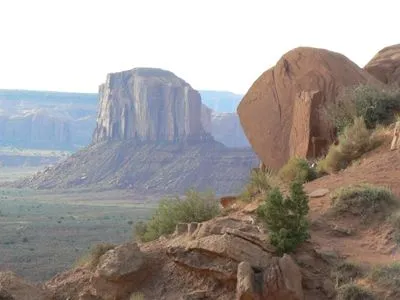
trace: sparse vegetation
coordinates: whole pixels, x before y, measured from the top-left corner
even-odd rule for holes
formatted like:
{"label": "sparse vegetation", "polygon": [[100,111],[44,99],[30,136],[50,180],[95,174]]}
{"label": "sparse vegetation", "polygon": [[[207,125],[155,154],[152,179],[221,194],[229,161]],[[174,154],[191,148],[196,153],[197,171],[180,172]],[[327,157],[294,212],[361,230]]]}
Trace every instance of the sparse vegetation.
{"label": "sparse vegetation", "polygon": [[219,204],[213,193],[209,192],[201,193],[194,190],[187,191],[184,199],[177,197],[174,199],[165,199],[161,200],[155,213],[147,223],[137,223],[135,227],[136,236],[142,241],[149,241],[154,240],[163,235],[172,233],[178,223],[199,222],[208,220],[219,214]]}
{"label": "sparse vegetation", "polygon": [[352,283],[355,279],[361,276],[362,276],[362,271],[360,266],[354,263],[350,262],[342,262],[332,271],[332,275],[333,279],[336,283],[336,286],[340,286],[344,284]]}
{"label": "sparse vegetation", "polygon": [[383,141],[383,137],[379,128],[375,132],[367,129],[364,119],[362,117],[358,117],[353,121],[355,122],[348,127],[346,127],[339,137],[339,145],[331,145],[325,158],[319,161],[318,166],[318,172],[323,173],[327,173],[336,172],[347,167],[351,162],[359,158],[364,154],[379,146]]}
{"label": "sparse vegetation", "polygon": [[300,158],[296,157],[292,157],[280,170],[278,174],[279,177],[282,181],[287,182],[297,181],[303,183],[316,179],[317,175],[315,171],[308,164],[307,160]]}
{"label": "sparse vegetation", "polygon": [[372,217],[378,213],[382,213],[385,217],[392,210],[393,206],[397,206],[397,200],[395,196],[389,188],[370,185],[368,184],[363,184],[359,185],[355,185],[339,188],[331,194],[332,203],[334,211],[338,213],[344,213],[348,212],[354,215],[360,216],[363,220]]}
{"label": "sparse vegetation", "polygon": [[378,87],[367,85],[359,85],[359,86],[345,88],[338,97],[336,103],[329,103],[323,110],[327,118],[337,129],[339,133],[342,133],[345,129],[353,124],[355,118],[360,117],[364,119],[368,129],[374,129],[378,124],[387,125],[391,123],[395,120],[395,115],[400,109],[400,90],[396,89],[383,89]]}
{"label": "sparse vegetation", "polygon": [[89,252],[78,260],[76,264],[78,266],[85,266],[92,270],[97,267],[98,264],[100,260],[100,257],[108,251],[115,248],[116,246],[115,244],[105,243],[101,243],[93,246]]}
{"label": "sparse vegetation", "polygon": [[309,210],[308,203],[308,198],[304,191],[301,183],[297,182],[293,182],[290,187],[290,195],[284,199],[283,195],[278,188],[273,188],[267,196],[266,195],[265,201],[257,210],[258,216],[266,225],[269,230],[269,236],[271,244],[274,245],[279,253],[286,253],[295,250],[298,245],[308,239],[309,235],[308,231],[309,225],[306,217]]}
{"label": "sparse vegetation", "polygon": [[277,185],[277,180],[275,175],[272,170],[268,169],[264,171],[260,170],[252,170],[249,181],[240,196],[240,200],[247,202],[251,201],[254,197],[259,194],[268,192],[273,187]]}
{"label": "sparse vegetation", "polygon": [[[127,224],[127,220],[147,220],[159,203],[157,197],[137,198],[132,202],[132,194],[122,192],[118,190],[97,192],[92,190],[63,192],[25,189],[16,189],[2,187],[0,191],[0,195],[7,195],[9,199],[1,201],[0,208],[4,214],[0,218],[2,222],[0,234],[0,265],[6,263],[9,268],[32,282],[42,282],[48,280],[58,273],[65,271],[66,266],[73,266],[78,259],[86,254],[94,244],[103,241],[109,243],[119,244],[132,238],[132,225]],[[57,220],[62,220],[62,224],[58,224]],[[105,216],[110,216],[106,220]]]}
{"label": "sparse vegetation", "polygon": [[400,262],[394,262],[394,263],[387,265],[376,267],[372,270],[370,274],[370,278],[372,281],[385,288],[396,293],[400,293]]}
{"label": "sparse vegetation", "polygon": [[351,283],[343,285],[339,288],[338,289],[337,300],[374,300],[377,298],[370,291],[365,288],[361,286],[356,284]]}

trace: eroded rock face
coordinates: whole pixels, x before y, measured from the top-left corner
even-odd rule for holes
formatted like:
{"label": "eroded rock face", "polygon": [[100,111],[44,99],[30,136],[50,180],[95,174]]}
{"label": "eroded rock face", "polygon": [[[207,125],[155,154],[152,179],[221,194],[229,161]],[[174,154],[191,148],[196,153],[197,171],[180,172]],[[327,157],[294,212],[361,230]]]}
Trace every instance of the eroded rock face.
{"label": "eroded rock face", "polygon": [[341,88],[368,82],[374,84],[379,82],[343,55],[326,50],[311,48],[296,48],[283,56],[274,67],[265,72],[256,80],[242,100],[237,110],[245,133],[253,149],[266,166],[275,169],[280,168],[291,156],[308,157],[313,156],[312,137],[318,137],[322,141],[317,143],[315,156],[321,155],[333,140],[333,127],[324,119],[319,107],[325,103],[334,101]]}
{"label": "eroded rock face", "polygon": [[387,47],[378,52],[368,64],[363,68],[373,76],[384,83],[389,84],[395,84],[400,85],[400,44]]}
{"label": "eroded rock face", "polygon": [[121,140],[136,139],[142,141],[165,141],[172,142],[184,140],[202,140],[208,137],[201,124],[201,114],[202,106],[200,94],[187,83],[169,71],[147,68],[137,68],[132,70],[109,74],[104,84],[99,87],[100,106],[97,121],[97,125],[93,137],[94,143],[106,140]]}

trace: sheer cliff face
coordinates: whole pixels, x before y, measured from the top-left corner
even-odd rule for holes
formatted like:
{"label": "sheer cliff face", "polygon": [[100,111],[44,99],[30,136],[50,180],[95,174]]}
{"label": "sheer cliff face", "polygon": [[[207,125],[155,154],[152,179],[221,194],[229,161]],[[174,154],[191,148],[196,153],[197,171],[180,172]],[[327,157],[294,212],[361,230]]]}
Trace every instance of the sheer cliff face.
{"label": "sheer cliff face", "polygon": [[100,104],[96,127],[93,138],[94,143],[106,140],[125,140],[134,139],[142,141],[166,141],[173,142],[185,140],[202,140],[207,136],[201,122],[201,114],[202,106],[200,94],[187,83],[170,72],[158,69],[138,68],[128,71],[109,74],[105,84],[101,85],[99,90]]}

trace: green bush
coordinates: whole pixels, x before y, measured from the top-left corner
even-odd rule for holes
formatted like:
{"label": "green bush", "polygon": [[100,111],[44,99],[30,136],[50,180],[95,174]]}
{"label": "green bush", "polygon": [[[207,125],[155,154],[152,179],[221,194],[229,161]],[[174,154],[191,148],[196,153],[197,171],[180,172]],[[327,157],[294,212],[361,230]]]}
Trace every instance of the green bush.
{"label": "green bush", "polygon": [[303,183],[316,179],[317,175],[315,171],[308,164],[307,160],[301,158],[293,157],[279,170],[278,176],[282,181],[287,182],[297,181]]}
{"label": "green bush", "polygon": [[350,283],[351,284],[346,284],[341,286],[338,290],[337,296],[336,300],[374,300],[377,298],[370,291],[358,285]]}
{"label": "green bush", "polygon": [[336,102],[327,104],[324,110],[324,112],[329,121],[336,127],[339,133],[343,132],[345,128],[351,125],[356,117],[362,117],[365,121],[366,125],[368,129],[373,129],[379,124],[387,125],[393,122],[395,118],[395,113],[400,110],[400,91],[397,89],[381,89],[381,88],[368,85],[361,85],[345,88],[339,95]]}
{"label": "green bush", "polygon": [[301,183],[297,182],[293,182],[290,187],[290,196],[284,198],[282,194],[278,188],[274,188],[267,196],[263,204],[257,210],[258,217],[264,222],[269,230],[269,236],[271,244],[275,246],[280,254],[293,251],[297,246],[309,238],[309,234],[308,231],[309,225],[306,217],[309,210],[308,201],[308,197],[304,191]]}
{"label": "green bush", "polygon": [[395,262],[387,265],[376,267],[371,271],[370,278],[372,281],[385,288],[396,293],[400,293],[400,262]]}
{"label": "green bush", "polygon": [[332,203],[334,211],[338,213],[344,213],[349,212],[354,215],[360,216],[364,220],[374,216],[378,213],[384,213],[385,216],[391,211],[394,206],[397,206],[397,199],[390,189],[383,187],[375,186],[367,184],[360,184],[362,185],[357,185],[339,188],[331,194]]}
{"label": "green bush", "polygon": [[76,266],[85,266],[92,270],[97,267],[98,264],[100,260],[100,257],[108,251],[115,248],[116,246],[115,244],[107,243],[101,243],[93,246],[88,253],[83,256],[76,262]]}
{"label": "green bush", "polygon": [[252,170],[248,184],[245,187],[243,191],[240,196],[240,200],[247,202],[252,200],[256,195],[267,192],[274,186],[278,185],[277,184],[276,178],[274,174],[271,170],[268,169],[264,171],[260,170]]}
{"label": "green bush", "polygon": [[339,145],[331,145],[325,158],[319,162],[317,169],[320,172],[325,172],[327,173],[336,172],[347,167],[351,162],[359,158],[364,154],[370,151],[378,146],[382,143],[383,139],[381,135],[375,133],[379,131],[379,129],[375,132],[368,129],[367,128],[363,118],[360,117],[355,119],[353,124],[348,127],[346,127],[339,137]]}
{"label": "green bush", "polygon": [[177,224],[179,223],[200,222],[208,220],[218,215],[219,213],[219,203],[212,192],[201,193],[194,190],[187,191],[184,199],[177,197],[174,199],[164,199],[160,201],[159,205],[151,219],[147,223],[139,222],[135,227],[135,234],[140,240],[145,242],[157,239],[161,235],[173,233]]}

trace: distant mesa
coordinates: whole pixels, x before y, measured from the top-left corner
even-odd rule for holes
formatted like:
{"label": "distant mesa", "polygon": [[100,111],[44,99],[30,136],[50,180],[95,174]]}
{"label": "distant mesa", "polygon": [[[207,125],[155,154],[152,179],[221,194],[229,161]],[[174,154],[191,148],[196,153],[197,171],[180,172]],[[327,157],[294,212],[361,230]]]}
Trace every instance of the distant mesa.
{"label": "distant mesa", "polygon": [[21,182],[18,186],[28,186],[36,188],[70,188],[75,187],[130,188],[142,193],[178,193],[192,187],[201,190],[212,189],[219,193],[237,192],[246,181],[252,167],[257,166],[257,159],[251,148],[231,149],[214,140],[210,132],[212,125],[210,124],[212,111],[202,105],[200,94],[187,83],[172,73],[161,69],[137,68],[132,70],[109,74],[104,84],[100,86],[100,105],[92,142],[90,146],[76,153],[58,165]]}
{"label": "distant mesa", "polygon": [[[325,152],[327,147],[333,140],[333,128],[321,117],[320,105],[334,100],[342,87],[366,83],[378,83],[378,81],[343,55],[323,49],[301,47],[290,51],[281,58],[274,67],[263,73],[253,84],[242,100],[237,110],[245,133],[254,150],[267,167],[279,169],[289,158],[294,156],[305,157],[318,156]],[[312,137],[317,137],[314,154],[312,143]]]}
{"label": "distant mesa", "polygon": [[393,46],[386,47],[377,53],[368,63],[364,68],[368,72],[373,76],[382,82],[388,84],[393,84],[400,85],[400,44],[392,45]]}
{"label": "distant mesa", "polygon": [[127,140],[134,139],[140,141],[164,141],[168,142],[191,141],[199,141],[212,138],[205,131],[201,122],[201,110],[202,104],[200,94],[187,83],[169,71],[147,68],[136,68],[132,70],[107,75],[106,83],[100,86],[99,93],[100,105],[96,128],[93,137],[94,143],[106,140]]}
{"label": "distant mesa", "polygon": [[[90,143],[94,127],[96,123],[97,94],[89,94],[39,91],[15,90],[0,90],[0,146],[14,147],[34,149],[76,150]],[[7,163],[7,159],[5,160],[1,159],[1,161]]]}

